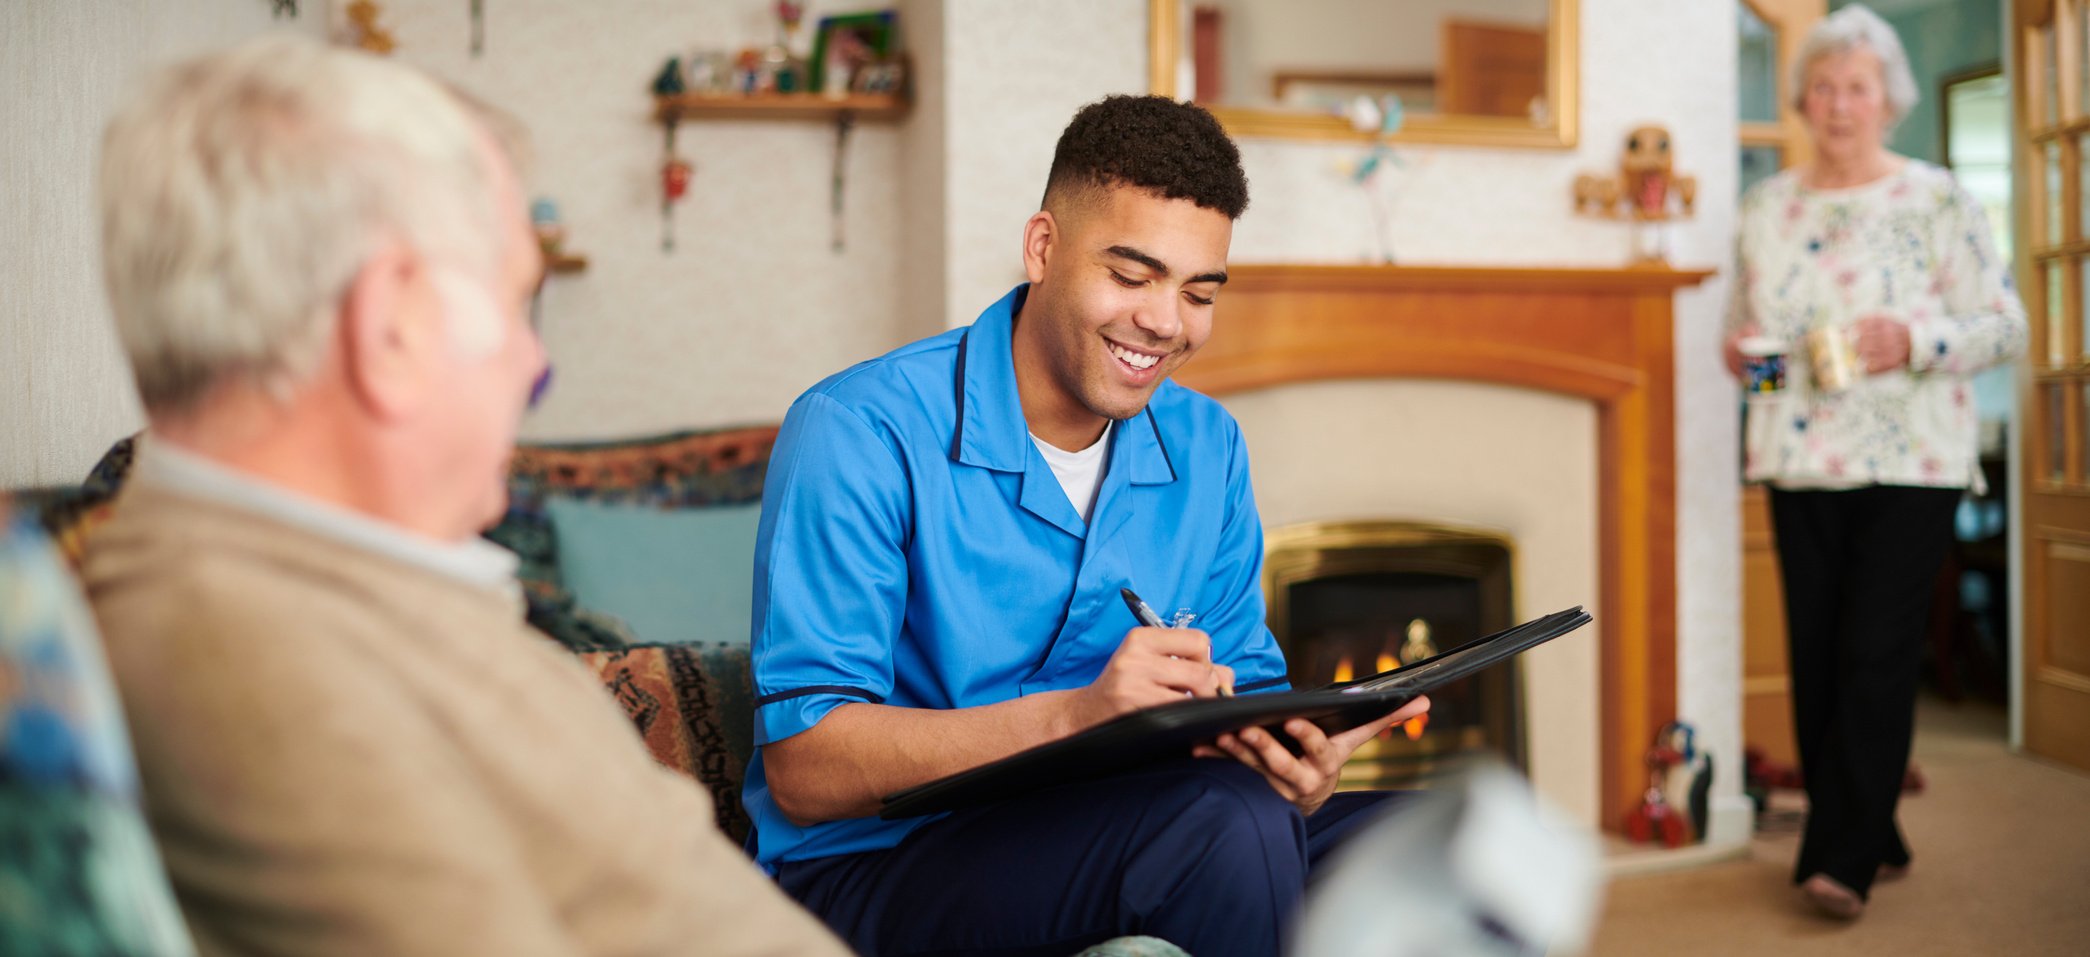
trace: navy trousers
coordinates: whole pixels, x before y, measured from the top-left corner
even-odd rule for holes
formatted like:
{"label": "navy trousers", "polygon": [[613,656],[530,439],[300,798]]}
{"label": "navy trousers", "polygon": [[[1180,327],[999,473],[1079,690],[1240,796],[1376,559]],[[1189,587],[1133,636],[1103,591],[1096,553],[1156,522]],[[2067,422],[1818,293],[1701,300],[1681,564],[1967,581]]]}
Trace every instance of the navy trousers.
{"label": "navy trousers", "polygon": [[1398,794],[1338,793],[1311,817],[1304,817],[1256,772],[1230,759],[1188,759],[1094,782],[1069,785],[954,814],[918,829],[893,849],[781,864],[777,874],[782,887],[863,955],[1068,955],[1109,938],[1140,934],[1164,939],[1199,957],[1280,954],[1315,864]]}
{"label": "navy trousers", "polygon": [[1963,492],[1958,489],[1877,486],[1841,491],[1771,491],[1771,505],[1785,592],[1795,733],[1810,808],[1793,878],[1795,884],[1822,872],[1866,897],[1881,865],[1906,866],[1912,857],[1896,820],[1899,795],[1911,752],[1922,643],[1932,587],[1952,540],[1952,518]]}

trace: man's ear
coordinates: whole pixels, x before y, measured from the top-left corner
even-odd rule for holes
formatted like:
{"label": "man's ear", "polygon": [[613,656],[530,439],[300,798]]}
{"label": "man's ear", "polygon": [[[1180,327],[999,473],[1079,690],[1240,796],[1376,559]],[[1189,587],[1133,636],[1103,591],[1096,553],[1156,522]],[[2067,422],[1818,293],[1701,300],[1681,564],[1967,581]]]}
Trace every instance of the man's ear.
{"label": "man's ear", "polygon": [[413,250],[397,242],[387,242],[365,261],[353,277],[341,303],[337,335],[348,385],[358,402],[377,418],[391,420],[406,417],[421,404],[437,371],[435,360],[442,346],[440,322],[425,265]]}
{"label": "man's ear", "polygon": [[1023,258],[1028,281],[1034,284],[1042,282],[1047,265],[1061,236],[1059,223],[1053,213],[1041,209],[1026,222],[1023,237]]}

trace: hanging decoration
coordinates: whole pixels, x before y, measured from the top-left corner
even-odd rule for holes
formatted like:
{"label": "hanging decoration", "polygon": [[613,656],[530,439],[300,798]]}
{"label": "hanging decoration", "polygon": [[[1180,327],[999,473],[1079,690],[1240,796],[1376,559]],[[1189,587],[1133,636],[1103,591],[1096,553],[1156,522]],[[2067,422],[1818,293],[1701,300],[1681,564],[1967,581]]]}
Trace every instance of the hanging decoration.
{"label": "hanging decoration", "polygon": [[471,24],[470,54],[475,58],[479,58],[484,52],[484,0],[471,0],[469,5]]}
{"label": "hanging decoration", "polygon": [[670,122],[665,125],[665,139],[664,160],[661,172],[662,198],[662,252],[673,252],[675,245],[673,227],[672,206],[686,196],[694,170],[693,165],[676,154],[675,147],[676,123]]}
{"label": "hanging decoration", "polygon": [[299,16],[298,0],[270,0],[272,8],[272,19],[281,19],[287,17],[295,20]]}
{"label": "hanging decoration", "polygon": [[830,210],[831,214],[831,251],[838,254],[845,250],[844,219],[844,207],[847,147],[855,122],[854,114],[844,110],[837,118],[836,135],[831,176]]}
{"label": "hanging decoration", "polygon": [[[675,249],[672,212],[673,205],[685,196],[694,171],[692,164],[680,158],[676,153],[675,140],[679,117],[670,110],[661,119],[664,132],[664,157],[660,173],[662,194],[661,209],[661,244],[663,252],[671,252]],[[679,57],[671,57],[657,73],[651,85],[652,92],[658,97],[676,96],[685,92],[686,88]]]}

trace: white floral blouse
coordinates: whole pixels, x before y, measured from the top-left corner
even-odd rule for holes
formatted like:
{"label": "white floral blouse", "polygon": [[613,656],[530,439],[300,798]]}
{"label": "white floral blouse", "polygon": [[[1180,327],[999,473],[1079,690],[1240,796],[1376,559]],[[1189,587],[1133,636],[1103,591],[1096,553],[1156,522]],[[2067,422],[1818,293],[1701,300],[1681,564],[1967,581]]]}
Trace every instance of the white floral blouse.
{"label": "white floral blouse", "polygon": [[[1970,374],[2014,357],[2025,349],[2028,323],[2005,262],[1996,252],[1982,207],[1943,168],[1912,158],[1885,178],[1852,188],[1818,189],[1804,186],[1794,170],[1783,171],[1751,189],[1741,201],[1737,275],[1727,325],[1729,333],[1752,321],[1767,336],[1791,343],[1786,387],[1781,394],[1749,397],[1744,454],[1745,479],[1790,488],[1844,488],[1873,485],[1981,488],[1976,417]],[[1850,324],[1870,315],[1884,315],[1908,324],[1911,359],[1906,367],[1860,378],[1842,393],[1822,393],[1812,382],[1800,337],[1817,326]]]}

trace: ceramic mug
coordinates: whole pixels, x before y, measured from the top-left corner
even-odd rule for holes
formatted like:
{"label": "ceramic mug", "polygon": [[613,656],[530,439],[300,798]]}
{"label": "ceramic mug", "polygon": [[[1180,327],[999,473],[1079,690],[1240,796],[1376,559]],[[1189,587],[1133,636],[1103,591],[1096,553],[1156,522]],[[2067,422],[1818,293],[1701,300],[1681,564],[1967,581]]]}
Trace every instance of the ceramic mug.
{"label": "ceramic mug", "polygon": [[1745,395],[1752,397],[1779,395],[1785,390],[1789,345],[1784,341],[1763,336],[1745,337],[1738,345],[1743,365],[1743,387]]}
{"label": "ceramic mug", "polygon": [[1852,330],[1842,326],[1828,326],[1813,330],[1806,335],[1805,340],[1815,387],[1823,393],[1839,393],[1850,387],[1859,378],[1860,372]]}

